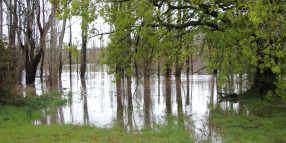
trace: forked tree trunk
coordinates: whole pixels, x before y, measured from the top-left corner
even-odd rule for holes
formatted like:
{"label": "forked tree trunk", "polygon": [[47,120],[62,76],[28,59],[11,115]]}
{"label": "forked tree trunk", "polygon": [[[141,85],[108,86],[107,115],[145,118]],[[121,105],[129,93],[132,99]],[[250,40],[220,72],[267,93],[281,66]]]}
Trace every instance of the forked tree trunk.
{"label": "forked tree trunk", "polygon": [[[26,83],[29,84],[34,84],[36,75],[37,67],[42,55],[40,51],[34,56],[35,57],[30,59],[28,55],[28,47],[26,47],[25,50],[26,54],[25,63],[26,79]],[[37,47],[37,51],[38,50],[42,48]],[[31,52],[34,52],[34,50],[31,50]],[[31,49],[36,49],[32,47]]]}

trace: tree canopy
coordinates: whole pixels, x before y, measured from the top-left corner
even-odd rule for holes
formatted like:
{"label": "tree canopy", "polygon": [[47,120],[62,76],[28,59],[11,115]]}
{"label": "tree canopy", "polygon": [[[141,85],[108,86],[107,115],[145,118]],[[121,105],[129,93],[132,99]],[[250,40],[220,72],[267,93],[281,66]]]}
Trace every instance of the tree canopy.
{"label": "tree canopy", "polygon": [[[130,76],[139,74],[135,72],[138,65],[146,70],[151,60],[155,58],[165,62],[165,69],[170,67],[174,64],[178,65],[183,64],[186,60],[186,56],[190,55],[194,49],[199,47],[206,51],[208,67],[210,71],[215,70],[219,70],[218,79],[222,83],[226,80],[228,76],[236,74],[250,78],[253,83],[251,88],[257,91],[260,96],[280,96],[286,101],[284,81],[286,64],[285,59],[286,50],[285,39],[286,24],[285,20],[286,16],[286,1],[263,0],[253,1],[242,1],[222,0],[216,1],[194,0],[181,0],[177,1],[167,0],[117,0],[113,1],[107,0],[100,0],[103,5],[101,13],[105,20],[113,26],[113,34],[110,35],[111,42],[106,49],[104,63],[110,66],[114,74],[118,70],[118,66]],[[203,41],[200,46],[194,46],[196,42],[196,36],[202,35]]]}

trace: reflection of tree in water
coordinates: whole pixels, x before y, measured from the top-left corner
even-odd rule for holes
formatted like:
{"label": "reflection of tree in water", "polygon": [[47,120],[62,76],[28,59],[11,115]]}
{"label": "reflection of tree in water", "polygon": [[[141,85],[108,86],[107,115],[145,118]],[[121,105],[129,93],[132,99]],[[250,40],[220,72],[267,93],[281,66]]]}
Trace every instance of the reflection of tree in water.
{"label": "reflection of tree in water", "polygon": [[82,85],[81,93],[83,97],[83,111],[84,109],[83,114],[84,120],[84,124],[87,125],[89,124],[89,118],[88,111],[87,98],[86,83],[87,82],[83,79],[81,79],[81,87]]}
{"label": "reflection of tree in water", "polygon": [[172,110],[171,103],[171,80],[169,76],[166,76],[165,81],[165,85],[166,83],[165,88],[165,95],[166,101],[165,99],[166,105],[166,115],[168,119],[167,118],[168,125],[169,123],[169,118],[171,115]]}
{"label": "reflection of tree in water", "polygon": [[[59,109],[60,121],[58,122],[63,123],[64,123],[63,109],[62,105],[61,107],[57,108]],[[63,91],[62,84],[62,80],[60,79],[59,78],[59,82],[58,89],[59,93],[61,93],[62,95]]]}
{"label": "reflection of tree in water", "polygon": [[189,79],[189,75],[187,75],[187,81],[186,90],[187,88],[186,95],[187,93],[186,98],[186,105],[190,105],[190,90],[189,92],[190,88],[189,90],[190,84]]}
{"label": "reflection of tree in water", "polygon": [[128,104],[128,112],[127,117],[128,115],[128,125],[130,128],[131,130],[133,126],[132,124],[132,120],[133,108],[132,97],[131,84],[132,82],[130,78],[127,78],[127,90]]}
{"label": "reflection of tree in water", "polygon": [[178,117],[178,121],[179,125],[183,125],[184,120],[183,117],[184,119],[183,115],[184,117],[183,113],[182,104],[181,89],[181,77],[176,77],[176,95],[177,95],[176,99],[177,103]]}
{"label": "reflection of tree in water", "polygon": [[[158,71],[158,88],[157,86],[158,90],[158,104],[160,104],[160,71]],[[159,67],[159,64],[158,65]]]}
{"label": "reflection of tree in water", "polygon": [[70,91],[68,95],[68,100],[70,112],[71,122],[73,123],[74,122],[73,117],[73,109],[72,111],[73,103],[72,105],[73,101],[73,91],[72,93],[73,89],[72,82],[72,78],[68,78],[70,79]]}
{"label": "reflection of tree in water", "polygon": [[116,82],[117,98],[117,124],[121,126],[125,125],[124,124],[123,119],[123,111],[122,96],[122,86],[121,88],[122,84],[122,78],[119,78]]}
{"label": "reflection of tree in water", "polygon": [[151,96],[150,98],[151,94],[150,96],[151,93],[150,88],[150,79],[149,77],[145,77],[144,80],[144,110],[145,116],[144,120],[145,126],[146,128],[150,128],[151,127],[151,123],[150,120],[151,120],[150,116],[151,104],[150,105],[151,101]]}

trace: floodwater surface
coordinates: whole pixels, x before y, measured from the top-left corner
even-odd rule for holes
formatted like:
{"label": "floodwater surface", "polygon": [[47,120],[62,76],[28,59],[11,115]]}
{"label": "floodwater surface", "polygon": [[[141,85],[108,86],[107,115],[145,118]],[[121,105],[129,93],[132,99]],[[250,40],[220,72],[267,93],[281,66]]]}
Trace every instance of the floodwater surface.
{"label": "floodwater surface", "polygon": [[[115,125],[119,125],[124,127],[129,130],[147,128],[153,128],[158,125],[166,125],[171,123],[184,125],[186,130],[190,130],[190,139],[197,141],[210,140],[213,142],[223,142],[215,128],[209,123],[208,118],[211,113],[210,109],[215,107],[223,110],[231,108],[238,112],[240,103],[220,102],[217,94],[219,89],[221,93],[226,89],[217,87],[215,77],[211,75],[182,75],[179,79],[173,76],[169,77],[162,75],[154,74],[149,77],[146,77],[139,80],[123,78],[116,82],[114,76],[108,75],[106,66],[88,65],[86,79],[81,80],[75,70],[72,74],[72,80],[70,77],[67,65],[62,74],[62,79],[57,87],[52,89],[48,88],[46,83],[37,78],[35,86],[35,92],[39,95],[54,90],[62,92],[65,95],[62,97],[69,101],[66,105],[55,108],[56,112],[52,114],[47,114],[48,109],[42,110],[43,118],[38,120],[33,121],[33,124],[51,124],[56,123],[69,124],[90,125],[100,127],[111,127]],[[242,91],[241,86],[232,86],[228,90],[238,93]]]}

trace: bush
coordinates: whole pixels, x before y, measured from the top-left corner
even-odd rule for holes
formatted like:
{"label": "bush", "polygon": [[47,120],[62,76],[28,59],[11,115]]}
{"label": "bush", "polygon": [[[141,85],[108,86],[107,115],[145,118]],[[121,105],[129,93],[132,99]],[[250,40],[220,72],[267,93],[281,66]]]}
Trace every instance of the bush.
{"label": "bush", "polygon": [[17,57],[14,55],[15,51],[15,50],[9,47],[9,44],[4,42],[0,40],[0,81],[0,104],[5,104],[10,101],[16,99],[17,97],[11,95],[15,95],[12,90],[13,84],[15,80],[13,80],[14,76],[15,70],[13,67],[15,66],[15,62]]}

